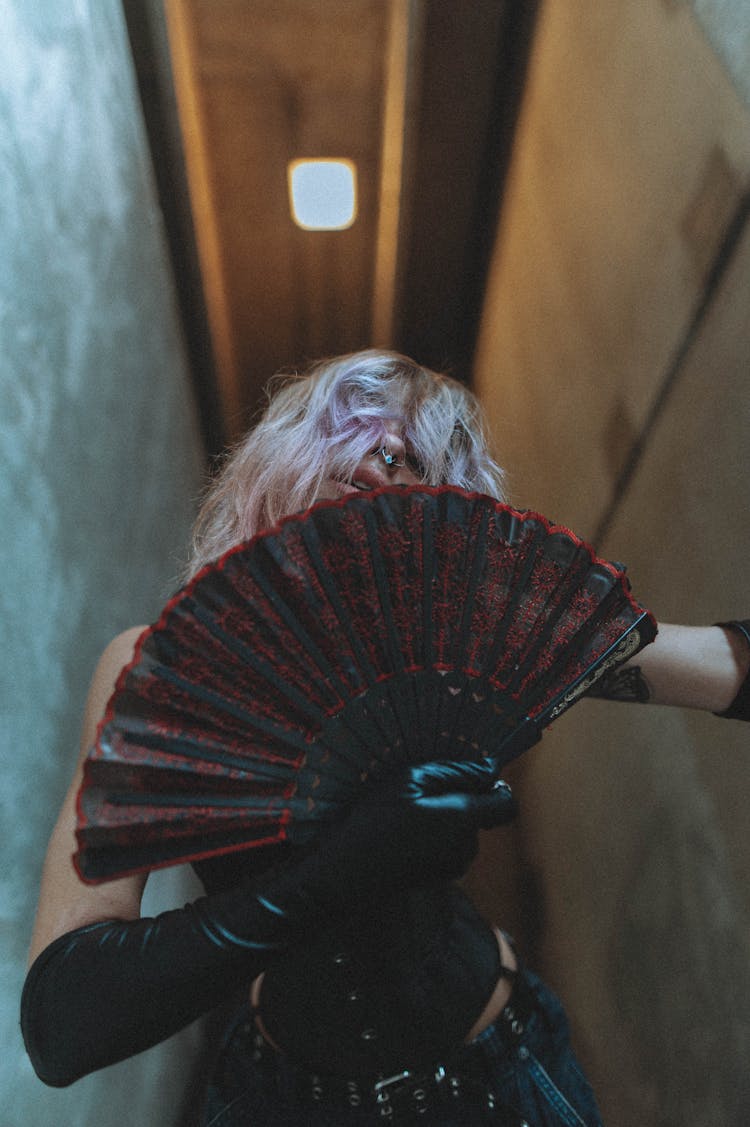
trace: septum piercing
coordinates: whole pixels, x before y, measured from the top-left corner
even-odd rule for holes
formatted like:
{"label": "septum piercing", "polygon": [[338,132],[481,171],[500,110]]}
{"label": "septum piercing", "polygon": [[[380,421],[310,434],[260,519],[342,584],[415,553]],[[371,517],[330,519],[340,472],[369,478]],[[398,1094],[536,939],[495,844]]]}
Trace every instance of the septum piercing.
{"label": "septum piercing", "polygon": [[405,461],[397,461],[395,455],[388,450],[387,446],[384,445],[376,451],[374,456],[381,456],[388,467],[400,468],[405,465]]}

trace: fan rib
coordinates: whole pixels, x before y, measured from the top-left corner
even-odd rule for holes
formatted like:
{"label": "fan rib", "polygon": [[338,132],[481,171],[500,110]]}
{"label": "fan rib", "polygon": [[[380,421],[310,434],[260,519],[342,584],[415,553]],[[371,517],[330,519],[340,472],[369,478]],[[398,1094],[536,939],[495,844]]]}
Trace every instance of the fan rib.
{"label": "fan rib", "polygon": [[[224,664],[223,672],[241,682],[246,678],[248,664],[269,683],[279,690],[297,708],[307,699],[300,689],[286,683],[273,665],[258,655],[257,650],[250,642],[234,636],[220,623],[211,617],[211,607],[195,604],[193,612],[194,616],[227,654],[239,661],[235,664]],[[271,631],[279,642],[284,643],[277,628],[271,617],[265,617],[264,624],[267,630]],[[314,714],[310,710],[310,702],[308,701],[308,715],[323,716],[323,711],[319,706]],[[329,682],[323,681],[320,686],[323,690]]]}
{"label": "fan rib", "polygon": [[[525,659],[519,660],[512,683],[514,691],[523,683],[538,663],[539,658],[567,610],[568,601],[585,576],[590,566],[588,555],[585,560],[576,555],[573,565],[567,569],[555,590],[555,602],[546,601],[539,611],[550,609],[546,619],[540,629],[535,623],[530,629],[530,636],[535,644],[528,646]],[[577,651],[581,630],[579,629],[562,652],[567,659]],[[527,711],[529,711],[536,697],[530,696],[528,700]],[[539,682],[546,681],[543,673],[539,678]]]}
{"label": "fan rib", "polygon": [[[434,610],[433,597],[435,574],[433,520],[423,519],[422,527],[422,667],[426,670],[432,668],[435,662],[433,619]],[[418,692],[415,684],[416,707],[419,718],[419,738],[423,762],[435,758],[437,732],[429,722],[434,713],[432,694]],[[432,726],[432,741],[428,744],[424,739]],[[435,502],[431,498],[431,512],[434,512]]]}
{"label": "fan rib", "polygon": [[632,598],[621,568],[598,559],[589,545],[537,513],[514,510],[489,497],[446,486],[380,490],[318,505],[288,518],[205,568],[165,608],[157,624],[142,636],[131,664],[121,674],[88,759],[79,796],[76,864],[85,879],[100,879],[282,841],[309,843],[377,776],[407,762],[487,755],[498,769],[537,741],[544,727],[584,693],[599,671],[627,659],[655,635],[655,622]]}
{"label": "fan rib", "polygon": [[353,627],[351,618],[341,600],[330,571],[323,562],[318,528],[311,522],[302,527],[302,538],[308,551],[310,560],[315,570],[316,575],[322,586],[360,666],[365,672],[366,679],[372,683],[376,678],[376,673],[365,648]]}
{"label": "fan rib", "polygon": [[[397,631],[394,621],[388,580],[377,535],[377,530],[372,508],[368,508],[365,512],[365,524],[371,555],[372,570],[384,623],[386,642],[389,650],[390,672],[400,674],[405,673],[405,665],[401,649],[397,642]],[[394,712],[403,746],[409,747],[408,733],[414,731],[417,718],[404,716],[403,707],[404,702],[400,694],[394,692],[390,697],[394,704]]]}
{"label": "fan rib", "polygon": [[[449,730],[446,734],[447,741],[453,748],[457,743],[457,735],[464,727],[463,721],[466,712],[470,705],[469,697],[473,690],[461,657],[468,651],[468,643],[475,612],[476,594],[484,559],[483,549],[486,543],[489,518],[489,511],[484,508],[481,512],[479,528],[475,536],[467,537],[464,573],[469,577],[465,589],[465,596],[461,610],[461,622],[454,647],[453,662],[455,671],[463,674],[461,687],[453,708],[450,711]],[[450,701],[450,696],[445,696],[446,701]]]}
{"label": "fan rib", "polygon": [[[559,676],[559,668],[565,668],[578,656],[582,653],[586,643],[591,638],[591,631],[611,617],[615,617],[622,609],[625,597],[623,591],[613,588],[597,608],[556,653],[554,666],[536,677],[533,685],[526,694],[527,712],[533,713],[537,703],[545,698],[551,685]],[[588,676],[599,663],[600,657],[580,676]],[[527,666],[523,676],[527,678],[533,669]]]}
{"label": "fan rib", "polygon": [[[507,635],[526,590],[534,565],[537,553],[546,533],[546,529],[535,521],[530,546],[521,562],[520,576],[517,575],[518,560],[514,569],[513,580],[513,591],[500,624],[495,640],[487,660],[487,667],[490,671],[496,668],[502,650],[506,644]],[[504,687],[511,695],[516,690],[519,678],[512,675]],[[513,672],[518,673],[517,662]]]}
{"label": "fan rib", "polygon": [[[323,558],[318,527],[311,522],[301,526],[301,533],[311,564],[334,613],[340,628],[360,668],[364,681],[363,689],[354,697],[363,697],[384,678],[379,677],[358,634],[351,614],[343,604],[329,568]],[[332,715],[339,727],[344,728],[347,735],[347,745],[342,746],[341,732],[335,740],[331,738],[332,732],[322,738],[322,744],[354,764],[361,761],[361,749],[367,754],[372,755],[390,744],[393,735],[383,724],[383,719],[387,714],[385,710],[370,711],[365,722],[360,712],[357,717],[357,724],[350,722],[345,705],[342,710]]]}
{"label": "fan rib", "polygon": [[[338,687],[339,695],[339,704],[346,691],[327,659],[283,599],[278,594],[257,567],[250,567],[253,577],[282,620],[302,645],[305,655],[317,666],[327,682]],[[283,687],[281,679],[276,674],[275,678],[269,678],[273,684]]]}
{"label": "fan rib", "polygon": [[572,682],[550,701],[536,719],[541,728],[551,720],[560,715],[575,702],[606,669],[622,663],[644,646],[652,641],[656,635],[656,629],[652,616],[647,612],[642,612],[638,618],[620,633],[616,641]]}
{"label": "fan rib", "polygon": [[[165,681],[187,691],[215,707],[220,711],[254,725],[261,719],[256,713],[249,713],[245,709],[203,685],[192,683],[169,667],[161,665],[160,671]],[[242,643],[238,643],[237,653],[239,657],[244,649],[249,664],[258,674],[275,687],[280,687],[282,694],[306,716],[318,724],[322,721],[322,711],[307,700],[291,685],[278,686],[272,669],[268,663],[257,657]],[[262,730],[269,730],[264,725]]]}
{"label": "fan rib", "polygon": [[489,518],[489,511],[485,508],[481,513],[481,519],[477,535],[471,538],[467,538],[467,554],[472,564],[466,569],[469,576],[466,595],[462,611],[462,620],[459,630],[456,648],[458,655],[466,654],[474,613],[476,592],[479,584],[479,580],[484,560],[483,550],[486,543]]}

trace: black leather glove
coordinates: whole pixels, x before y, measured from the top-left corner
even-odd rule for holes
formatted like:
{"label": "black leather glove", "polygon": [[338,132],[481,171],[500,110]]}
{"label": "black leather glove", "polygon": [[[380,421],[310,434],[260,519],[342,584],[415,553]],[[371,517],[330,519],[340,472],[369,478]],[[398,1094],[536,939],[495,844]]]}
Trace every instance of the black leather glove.
{"label": "black leather glove", "polygon": [[365,796],[317,849],[301,861],[253,885],[207,896],[184,908],[132,921],[113,920],[82,927],[57,939],[42,952],[29,971],[22,996],[21,1023],[28,1054],[40,1079],[53,1086],[65,1086],[90,1072],[123,1059],[159,1042],[206,1012],[265,969],[271,959],[303,929],[332,914],[349,911],[352,895],[364,899],[379,890],[453,876],[466,865],[476,844],[476,830],[506,822],[515,814],[515,804],[505,783],[495,788],[490,764],[442,763],[411,768]]}
{"label": "black leather glove", "polygon": [[510,787],[496,778],[494,765],[489,759],[478,762],[433,762],[399,769],[397,773],[375,783],[369,793],[352,808],[346,820],[310,858],[306,879],[312,882],[310,895],[319,905],[334,912],[342,909],[342,890],[346,890],[348,908],[353,900],[365,900],[374,893],[456,878],[466,870],[477,852],[477,831],[508,823],[518,812]]}
{"label": "black leather glove", "polygon": [[262,971],[291,930],[281,907],[243,887],[197,900],[185,908],[131,921],[114,919],[79,928],[58,938],[41,953],[28,972],[21,1000],[21,1025],[27,1052],[38,1076],[50,1086],[66,1086],[86,1074],[130,1056],[167,1038],[232,994],[238,986]]}
{"label": "black leather glove", "polygon": [[[750,721],[750,671],[749,671],[728,709],[714,714],[722,718]],[[750,648],[750,620],[734,620],[714,624],[725,629],[729,629],[743,637]]]}

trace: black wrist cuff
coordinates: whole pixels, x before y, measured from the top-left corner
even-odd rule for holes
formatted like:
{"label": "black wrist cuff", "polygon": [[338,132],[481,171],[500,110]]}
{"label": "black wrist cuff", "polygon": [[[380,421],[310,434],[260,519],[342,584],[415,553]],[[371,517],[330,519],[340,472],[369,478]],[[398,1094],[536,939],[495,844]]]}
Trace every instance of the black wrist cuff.
{"label": "black wrist cuff", "polygon": [[[735,719],[743,721],[750,721],[750,670],[741,685],[733,701],[725,711],[715,713],[719,718]],[[719,622],[714,625],[730,630],[743,636],[750,649],[750,620],[732,620],[724,622]]]}

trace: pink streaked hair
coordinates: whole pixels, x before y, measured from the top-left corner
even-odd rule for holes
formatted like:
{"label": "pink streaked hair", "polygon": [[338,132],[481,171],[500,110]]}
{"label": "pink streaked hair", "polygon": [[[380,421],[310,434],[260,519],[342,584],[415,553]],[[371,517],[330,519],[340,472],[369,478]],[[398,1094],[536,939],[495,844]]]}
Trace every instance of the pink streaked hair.
{"label": "pink streaked hair", "polygon": [[504,500],[503,473],[489,453],[481,409],[475,396],[463,385],[449,377],[432,371],[395,352],[368,350],[319,362],[303,374],[275,376],[268,385],[268,405],[256,426],[226,455],[222,468],[208,488],[195,525],[192,552],[185,579],[241,541],[276,523],[283,516],[304,510],[314,502],[326,477],[349,481],[361,460],[383,443],[385,421],[399,422],[409,461],[425,485],[453,485]]}

